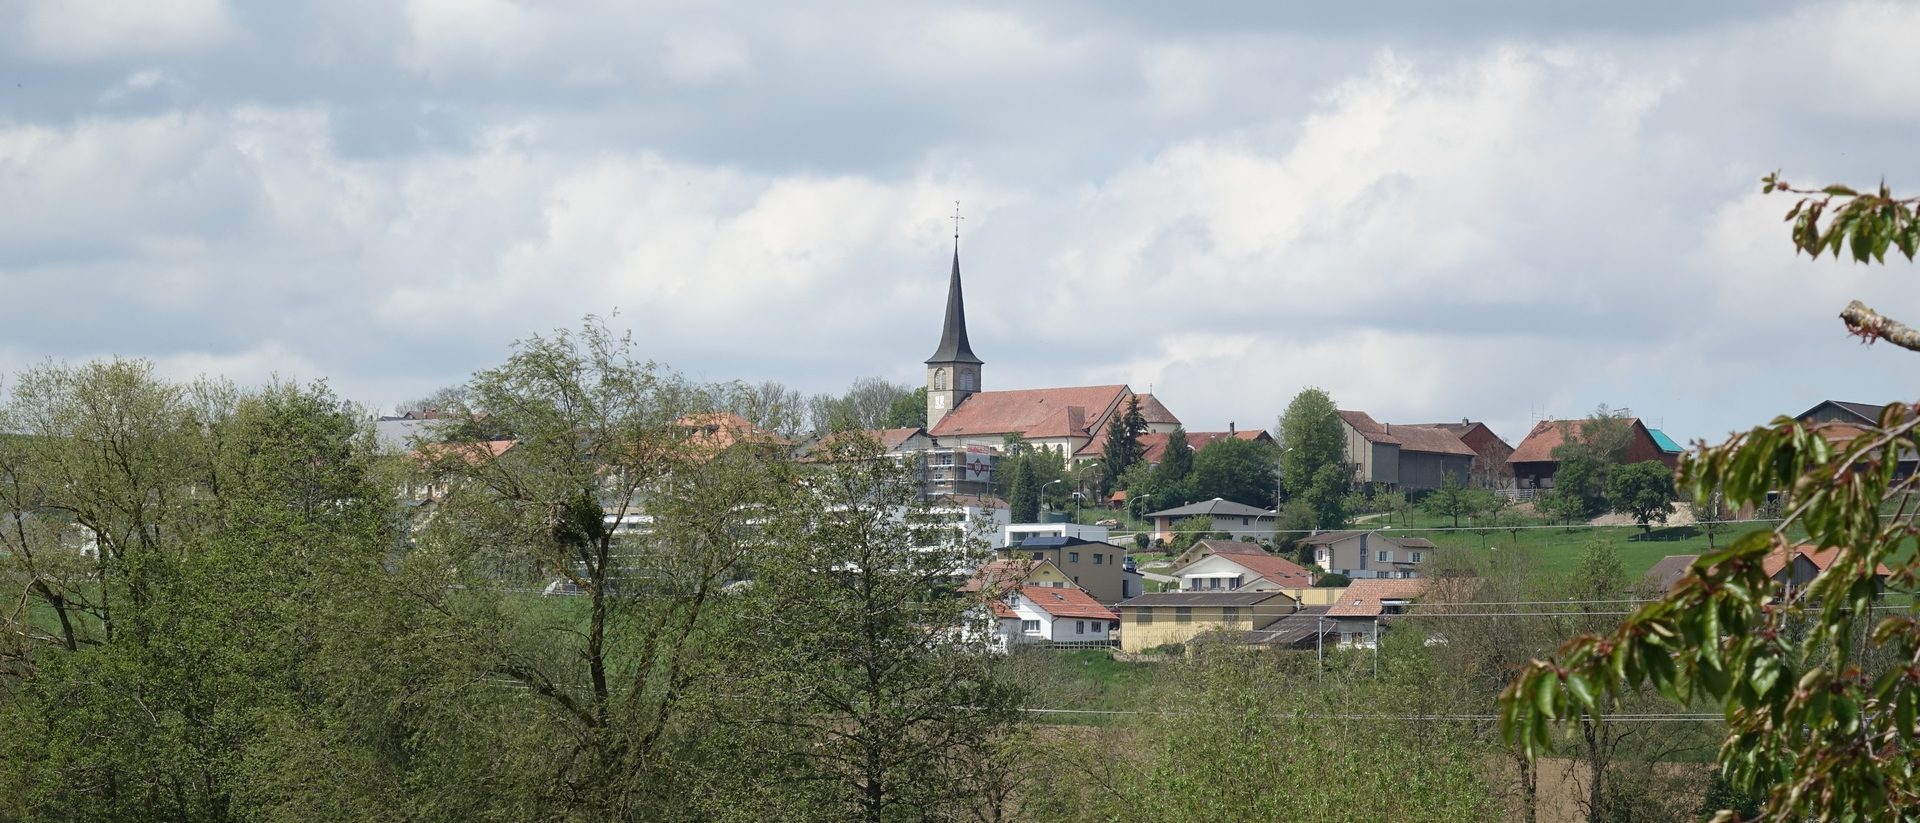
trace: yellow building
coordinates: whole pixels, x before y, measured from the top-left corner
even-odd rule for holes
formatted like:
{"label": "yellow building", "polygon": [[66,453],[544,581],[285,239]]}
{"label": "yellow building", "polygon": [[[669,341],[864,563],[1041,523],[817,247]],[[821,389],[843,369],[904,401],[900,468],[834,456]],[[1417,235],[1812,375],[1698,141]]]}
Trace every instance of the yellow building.
{"label": "yellow building", "polygon": [[1132,654],[1169,644],[1184,643],[1208,630],[1250,631],[1261,630],[1297,610],[1296,599],[1281,591],[1206,591],[1149,593],[1123,602],[1117,607],[1121,620],[1121,649]]}

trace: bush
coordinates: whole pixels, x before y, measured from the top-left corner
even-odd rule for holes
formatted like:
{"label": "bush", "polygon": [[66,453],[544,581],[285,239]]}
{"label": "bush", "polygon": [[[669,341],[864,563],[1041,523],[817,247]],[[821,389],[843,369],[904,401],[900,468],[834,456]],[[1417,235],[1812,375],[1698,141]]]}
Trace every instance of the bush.
{"label": "bush", "polygon": [[1348,586],[1352,583],[1351,579],[1344,575],[1337,573],[1327,573],[1320,576],[1313,585],[1319,588],[1342,588]]}

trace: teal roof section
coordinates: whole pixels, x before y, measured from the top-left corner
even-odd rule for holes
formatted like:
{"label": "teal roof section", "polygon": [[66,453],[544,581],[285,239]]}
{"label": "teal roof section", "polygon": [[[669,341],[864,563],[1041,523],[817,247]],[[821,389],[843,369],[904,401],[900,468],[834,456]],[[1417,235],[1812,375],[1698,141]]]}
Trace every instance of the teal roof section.
{"label": "teal roof section", "polygon": [[1661,430],[1649,428],[1648,431],[1658,447],[1665,453],[1674,454],[1680,453],[1685,450]]}

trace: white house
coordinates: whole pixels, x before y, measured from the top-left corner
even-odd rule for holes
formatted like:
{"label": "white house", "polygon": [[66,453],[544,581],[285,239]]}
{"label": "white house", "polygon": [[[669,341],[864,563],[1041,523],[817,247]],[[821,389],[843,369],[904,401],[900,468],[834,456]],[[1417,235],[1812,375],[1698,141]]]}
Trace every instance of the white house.
{"label": "white house", "polygon": [[1010,511],[1006,523],[1001,529],[999,548],[1017,546],[1030,537],[1067,537],[1093,542],[1108,542],[1109,528],[1104,526],[1070,523],[1010,523]]}
{"label": "white house", "polygon": [[1421,568],[1430,558],[1436,546],[1424,537],[1391,537],[1379,531],[1354,530],[1322,533],[1304,539],[1300,542],[1312,550],[1315,564],[1326,572],[1340,574],[1354,580],[1373,578],[1419,578]]}
{"label": "white house", "polygon": [[1119,615],[1096,601],[1080,588],[1058,588],[1039,585],[1027,585],[1005,595],[1001,601],[996,601],[994,611],[999,623],[997,645],[1007,646],[1036,642],[1109,642],[1115,639],[1119,625]]}

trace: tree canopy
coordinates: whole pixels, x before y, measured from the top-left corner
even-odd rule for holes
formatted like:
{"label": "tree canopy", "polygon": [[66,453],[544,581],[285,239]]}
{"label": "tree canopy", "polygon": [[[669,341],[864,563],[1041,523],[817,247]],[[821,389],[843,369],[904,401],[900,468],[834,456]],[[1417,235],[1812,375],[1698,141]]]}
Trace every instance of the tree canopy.
{"label": "tree canopy", "polygon": [[[1731,789],[1722,798],[1763,790],[1767,819],[1879,820],[1904,818],[1920,805],[1920,773],[1911,743],[1920,733],[1920,684],[1912,664],[1920,658],[1920,622],[1907,610],[1878,609],[1878,568],[1890,564],[1896,586],[1916,583],[1915,529],[1909,507],[1917,477],[1899,470],[1920,440],[1920,417],[1911,404],[1886,406],[1875,424],[1837,438],[1823,425],[1783,417],[1684,457],[1678,484],[1695,501],[1721,493],[1727,505],[1761,507],[1780,494],[1784,515],[1771,530],[1751,533],[1699,557],[1667,594],[1638,609],[1617,626],[1570,641],[1550,660],[1534,660],[1504,693],[1502,726],[1509,740],[1531,756],[1551,748],[1554,720],[1601,724],[1639,687],[1651,687],[1680,704],[1704,702],[1721,707],[1728,727],[1718,760]],[[1840,185],[1811,190],[1792,188],[1775,174],[1763,179],[1763,191],[1803,195],[1788,213],[1796,250],[1847,256],[1858,262],[1881,261],[1890,246],[1912,260],[1920,241],[1915,199],[1894,198],[1884,185],[1868,195]],[[1920,351],[1911,329],[1854,300],[1840,314],[1850,333]],[[1769,562],[1789,563],[1802,544],[1829,554],[1825,569],[1807,585],[1784,588],[1768,573]]]}
{"label": "tree canopy", "polygon": [[1351,474],[1346,465],[1342,424],[1334,401],[1323,389],[1309,388],[1297,393],[1279,420],[1280,463],[1284,488],[1289,496],[1306,501],[1314,514],[1316,528],[1334,529],[1346,526],[1345,498],[1351,484]]}

